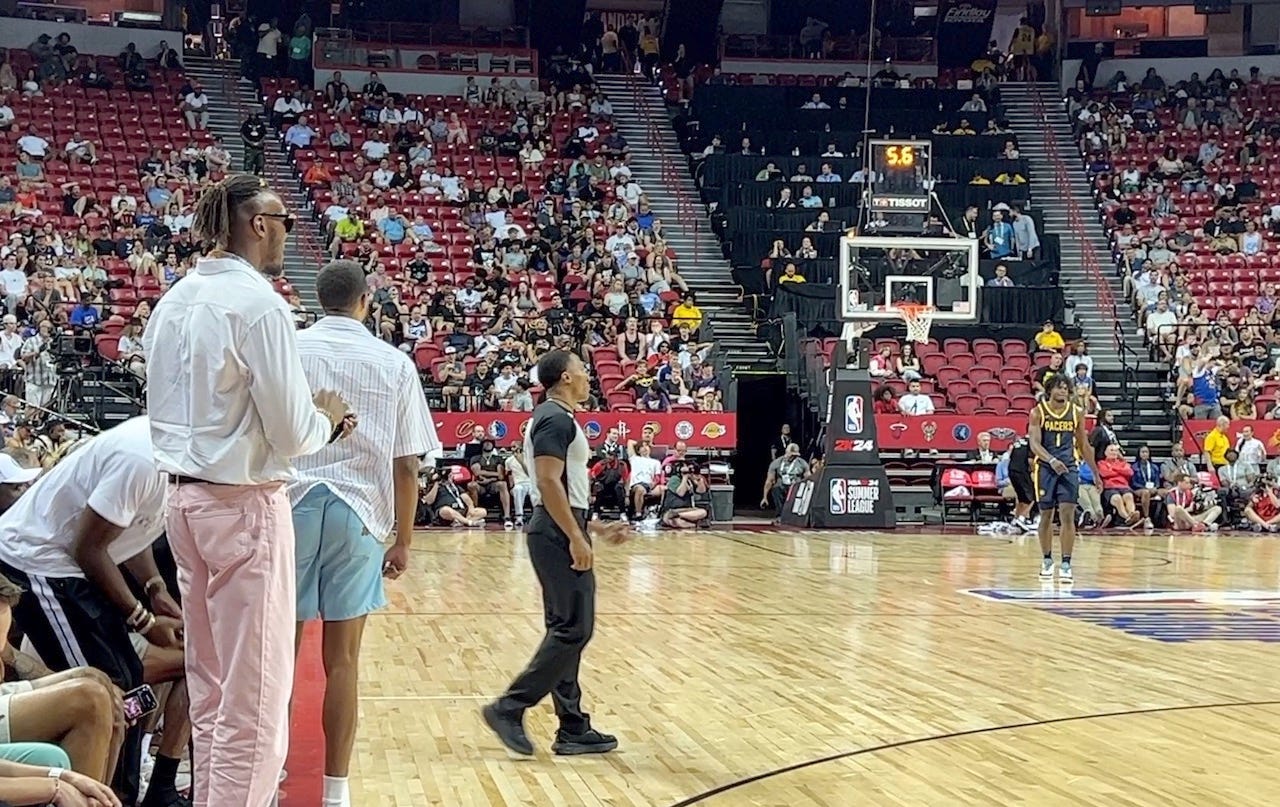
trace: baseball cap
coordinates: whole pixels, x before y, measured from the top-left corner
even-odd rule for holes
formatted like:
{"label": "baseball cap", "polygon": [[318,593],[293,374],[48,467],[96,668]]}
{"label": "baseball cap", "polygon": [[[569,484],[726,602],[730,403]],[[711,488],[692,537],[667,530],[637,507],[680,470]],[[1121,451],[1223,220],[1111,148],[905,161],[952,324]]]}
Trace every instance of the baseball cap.
{"label": "baseball cap", "polygon": [[42,473],[40,468],[24,468],[8,454],[0,454],[0,484],[25,484],[33,481]]}

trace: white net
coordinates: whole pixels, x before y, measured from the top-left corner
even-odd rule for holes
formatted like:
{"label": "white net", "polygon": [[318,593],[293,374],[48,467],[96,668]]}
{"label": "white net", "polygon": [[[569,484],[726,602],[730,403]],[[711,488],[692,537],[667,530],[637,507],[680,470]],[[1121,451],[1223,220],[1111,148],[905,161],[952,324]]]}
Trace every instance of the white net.
{"label": "white net", "polygon": [[899,304],[897,308],[906,326],[907,338],[918,343],[928,342],[935,309],[931,306],[923,305],[905,305]]}

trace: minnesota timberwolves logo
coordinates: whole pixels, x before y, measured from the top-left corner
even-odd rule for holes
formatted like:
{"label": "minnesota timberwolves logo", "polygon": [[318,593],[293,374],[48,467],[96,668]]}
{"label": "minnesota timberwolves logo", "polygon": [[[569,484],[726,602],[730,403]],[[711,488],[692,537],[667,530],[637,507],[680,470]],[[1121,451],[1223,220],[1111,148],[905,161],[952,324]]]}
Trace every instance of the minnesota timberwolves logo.
{"label": "minnesota timberwolves logo", "polygon": [[958,442],[963,443],[968,441],[971,435],[971,427],[967,424],[962,423],[954,426],[953,431],[953,438]]}

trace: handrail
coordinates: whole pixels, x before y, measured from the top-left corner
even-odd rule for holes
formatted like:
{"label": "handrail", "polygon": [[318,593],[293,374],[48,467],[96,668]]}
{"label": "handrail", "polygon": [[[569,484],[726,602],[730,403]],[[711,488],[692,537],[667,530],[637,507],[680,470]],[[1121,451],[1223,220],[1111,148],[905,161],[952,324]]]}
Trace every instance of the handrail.
{"label": "handrail", "polygon": [[420,46],[461,46],[480,47],[487,46],[525,48],[529,46],[529,33],[527,28],[520,26],[500,29],[474,28],[438,23],[415,23],[399,21],[353,21],[347,26],[354,36],[362,37],[363,41]]}
{"label": "handrail", "polygon": [[[1095,286],[1101,310],[1109,314],[1113,330],[1113,341],[1118,352],[1121,348],[1119,336],[1122,332],[1118,330],[1118,310],[1109,284],[1099,270],[1091,239],[1085,229],[1079,207],[1070,193],[1070,178],[1067,174],[1065,164],[1058,148],[1056,136],[1051,129],[1046,128],[1044,140],[1047,158],[1054,167],[1055,183],[1067,207],[1068,222],[1071,229],[1082,238],[1083,267]],[[1033,110],[1036,118],[1044,120],[1046,116],[1046,108],[1039,88],[1032,85]]]}
{"label": "handrail", "polygon": [[[695,254],[700,250],[700,234],[695,215],[696,209],[684,189],[682,179],[682,168],[670,155],[641,86],[649,86],[632,75],[628,80],[636,109],[640,112],[646,125],[646,144],[660,161],[660,171],[663,183],[673,194],[676,207],[677,222],[668,223],[672,232],[678,228],[681,235],[689,236],[691,226]],[[691,261],[694,257],[690,255],[684,258]]]}

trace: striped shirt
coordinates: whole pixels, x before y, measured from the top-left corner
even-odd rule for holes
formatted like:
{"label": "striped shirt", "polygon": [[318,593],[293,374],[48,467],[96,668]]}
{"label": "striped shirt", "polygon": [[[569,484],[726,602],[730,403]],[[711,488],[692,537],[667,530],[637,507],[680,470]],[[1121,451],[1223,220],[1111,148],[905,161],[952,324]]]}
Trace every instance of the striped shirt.
{"label": "striped shirt", "polygon": [[358,515],[369,532],[380,539],[388,538],[395,524],[393,458],[440,453],[440,444],[416,368],[405,353],[375,338],[358,322],[345,316],[328,316],[298,335],[298,348],[305,376],[313,389],[332,389],[340,393],[360,420],[357,428],[348,438],[331,443],[316,453],[296,459],[297,478],[289,485],[290,500],[295,506],[316,484],[325,484]]}

